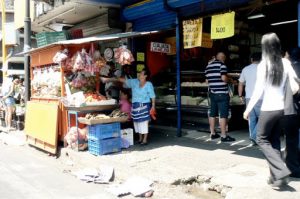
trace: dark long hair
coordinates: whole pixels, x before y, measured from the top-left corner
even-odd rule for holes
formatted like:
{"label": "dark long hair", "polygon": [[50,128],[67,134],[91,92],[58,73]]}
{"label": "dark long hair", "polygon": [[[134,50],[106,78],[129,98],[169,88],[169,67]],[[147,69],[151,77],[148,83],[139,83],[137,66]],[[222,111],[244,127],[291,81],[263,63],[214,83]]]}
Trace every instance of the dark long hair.
{"label": "dark long hair", "polygon": [[[275,33],[267,33],[269,34],[265,34],[262,38],[262,56],[263,58],[266,62],[266,77],[267,81],[270,81],[273,86],[278,86],[281,84],[283,77],[283,71],[284,71],[281,52],[281,46],[280,41],[278,37]],[[270,65],[270,67],[267,66]]]}

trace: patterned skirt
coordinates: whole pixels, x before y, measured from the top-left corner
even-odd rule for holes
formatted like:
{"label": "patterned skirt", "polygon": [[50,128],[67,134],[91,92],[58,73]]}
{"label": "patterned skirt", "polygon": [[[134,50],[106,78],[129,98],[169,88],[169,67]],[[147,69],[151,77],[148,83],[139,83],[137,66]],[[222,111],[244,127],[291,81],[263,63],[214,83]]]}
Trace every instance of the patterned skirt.
{"label": "patterned skirt", "polygon": [[131,114],[133,115],[131,115],[134,122],[139,122],[150,121],[150,112],[151,104],[149,103],[133,103],[132,105],[132,109]]}

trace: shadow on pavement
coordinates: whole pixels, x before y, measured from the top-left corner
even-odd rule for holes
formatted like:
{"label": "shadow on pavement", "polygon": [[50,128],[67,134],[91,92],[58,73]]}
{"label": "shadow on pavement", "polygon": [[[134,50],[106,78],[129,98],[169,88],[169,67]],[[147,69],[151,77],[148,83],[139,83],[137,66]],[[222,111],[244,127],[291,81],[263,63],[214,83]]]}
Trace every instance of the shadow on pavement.
{"label": "shadow on pavement", "polygon": [[[223,150],[232,151],[232,154],[263,159],[264,158],[262,154],[257,146],[249,146],[250,143],[247,138],[247,134],[244,132],[235,132],[231,134],[238,139],[235,142],[225,143],[220,142],[220,139],[210,140],[209,133],[205,132],[200,132],[192,131],[192,133],[184,132],[182,137],[176,137],[176,132],[171,130],[165,131],[158,130],[152,128],[149,137],[149,141],[147,146],[141,146],[138,144],[125,150],[129,152],[138,150],[139,151],[150,150],[162,147],[173,146],[178,145],[176,146],[188,147],[205,150],[211,151],[218,150]],[[236,133],[236,135],[233,134]]]}

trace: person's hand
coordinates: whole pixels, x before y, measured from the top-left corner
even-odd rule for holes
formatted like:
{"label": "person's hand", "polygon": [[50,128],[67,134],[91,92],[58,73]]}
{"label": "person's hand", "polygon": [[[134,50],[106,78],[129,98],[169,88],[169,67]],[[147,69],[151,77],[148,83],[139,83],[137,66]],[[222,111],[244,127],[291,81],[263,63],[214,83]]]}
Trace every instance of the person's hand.
{"label": "person's hand", "polygon": [[246,120],[248,120],[249,116],[249,112],[247,111],[246,110],[243,114],[243,118]]}
{"label": "person's hand", "polygon": [[155,107],[152,107],[150,110],[150,115],[153,120],[156,120],[157,119],[156,116],[157,115]]}

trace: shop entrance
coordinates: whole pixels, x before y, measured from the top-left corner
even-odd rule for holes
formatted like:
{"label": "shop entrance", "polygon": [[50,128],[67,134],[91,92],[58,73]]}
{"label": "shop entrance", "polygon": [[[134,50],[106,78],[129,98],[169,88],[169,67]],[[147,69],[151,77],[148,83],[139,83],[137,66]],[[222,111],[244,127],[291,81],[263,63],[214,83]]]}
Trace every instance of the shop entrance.
{"label": "shop entrance", "polygon": [[[183,128],[191,128],[209,131],[207,115],[208,111],[207,92],[207,86],[205,83],[204,70],[209,60],[219,51],[224,51],[227,56],[226,64],[228,68],[234,95],[231,99],[231,118],[229,124],[229,130],[242,129],[247,129],[247,122],[241,117],[246,105],[241,104],[238,94],[237,88],[239,75],[244,67],[250,64],[250,55],[255,52],[261,52],[261,39],[264,33],[275,32],[280,38],[283,52],[296,47],[298,43],[298,36],[297,9],[298,5],[297,1],[255,1],[247,6],[234,10],[236,14],[235,21],[235,36],[226,39],[214,40],[212,48],[204,48],[198,47],[190,49],[181,49],[181,79],[182,123]],[[157,89],[157,94],[159,105],[159,114],[160,118],[156,123],[160,125],[164,125],[171,126],[176,128],[177,113],[176,98],[176,76],[173,74],[173,79],[168,77],[177,71],[172,69],[172,61],[170,61],[170,68],[161,71],[153,77],[153,81]],[[183,20],[188,19],[195,19],[201,17],[203,18],[203,32],[210,32],[211,24],[211,16],[223,12],[218,12],[203,16],[200,14],[189,18],[183,18]],[[225,13],[229,10],[224,10]]]}

